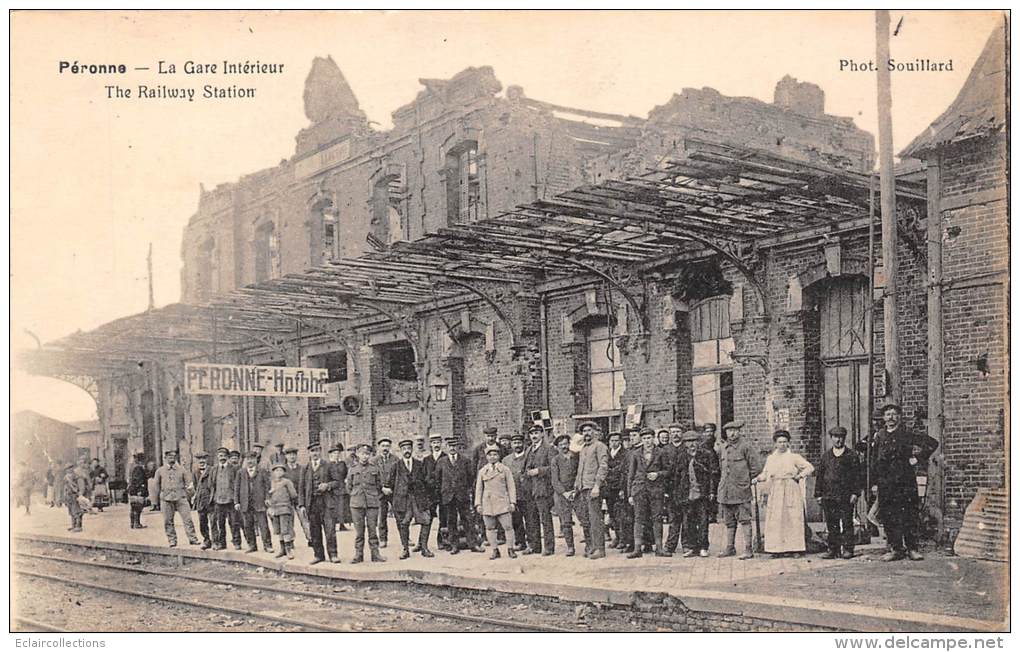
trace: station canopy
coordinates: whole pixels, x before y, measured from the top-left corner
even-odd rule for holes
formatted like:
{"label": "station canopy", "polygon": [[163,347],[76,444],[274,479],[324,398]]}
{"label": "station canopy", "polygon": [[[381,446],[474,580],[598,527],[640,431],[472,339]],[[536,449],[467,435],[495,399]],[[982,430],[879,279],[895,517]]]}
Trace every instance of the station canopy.
{"label": "station canopy", "polygon": [[[873,175],[811,164],[755,149],[687,139],[681,152],[640,175],[583,186],[547,199],[538,199],[489,219],[442,228],[430,235],[351,259],[342,259],[220,295],[202,305],[175,304],[119,319],[88,332],[79,332],[23,354],[21,364],[34,373],[108,375],[150,360],[166,361],[215,356],[218,352],[252,350],[310,328],[327,331],[425,310],[492,284],[519,283],[521,278],[549,281],[624,266],[658,264],[680,256],[721,254],[737,261],[748,252],[789,235],[867,227],[879,220],[877,196],[872,207]],[[897,180],[897,195],[902,198],[924,201],[924,186]]]}

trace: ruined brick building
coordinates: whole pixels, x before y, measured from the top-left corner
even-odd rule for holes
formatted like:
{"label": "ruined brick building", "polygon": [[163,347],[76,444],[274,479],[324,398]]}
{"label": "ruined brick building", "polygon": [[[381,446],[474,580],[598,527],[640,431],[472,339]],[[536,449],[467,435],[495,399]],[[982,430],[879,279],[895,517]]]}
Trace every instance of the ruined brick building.
{"label": "ruined brick building", "polygon": [[[305,110],[311,124],[297,135],[295,155],[273,167],[203,192],[183,237],[182,302],[56,342],[34,362],[37,371],[74,377],[92,390],[109,445],[142,450],[152,457],[171,447],[185,457],[227,443],[242,450],[257,442],[352,443],[438,432],[478,441],[486,424],[513,432],[547,409],[555,432],[569,432],[585,418],[611,431],[632,424],[744,421],[751,439],[766,450],[775,427],[791,430],[795,447],[816,460],[829,427],[844,424],[858,439],[871,428],[873,407],[899,395],[910,423],[927,428],[932,380],[929,376],[930,199],[921,173],[903,174],[897,188],[901,388],[887,387],[882,369],[883,278],[875,207],[868,206],[875,140],[850,120],[825,114],[822,88],[787,77],[777,83],[774,103],[722,95],[711,89],[685,89],[642,118],[591,112],[530,99],[520,87],[503,88],[491,68],[470,68],[447,80],[422,80],[423,91],[394,113],[392,130],[373,130],[335,62],[316,58],[306,83]],[[977,487],[1003,485],[1006,287],[1004,277],[973,292],[944,293],[946,391],[941,436],[946,457],[934,461],[934,475],[945,478],[946,516],[958,520]],[[942,275],[949,280],[1004,267],[1007,251],[977,252],[1005,240],[1001,143],[1005,124],[992,119],[973,137],[921,136],[904,153],[939,163],[942,177]],[[183,361],[204,361],[327,368],[331,382],[325,399],[188,396],[182,386]],[[959,98],[934,133],[951,133],[974,102]],[[977,178],[988,188],[966,199]]]}

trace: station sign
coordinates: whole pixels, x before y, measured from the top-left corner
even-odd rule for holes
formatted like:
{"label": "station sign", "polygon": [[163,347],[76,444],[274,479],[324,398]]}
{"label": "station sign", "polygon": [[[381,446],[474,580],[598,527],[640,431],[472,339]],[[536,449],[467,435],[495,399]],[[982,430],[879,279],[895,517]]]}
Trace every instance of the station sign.
{"label": "station sign", "polygon": [[185,363],[186,393],[196,395],[256,396],[270,397],[327,397],[328,369],[319,368],[191,363]]}

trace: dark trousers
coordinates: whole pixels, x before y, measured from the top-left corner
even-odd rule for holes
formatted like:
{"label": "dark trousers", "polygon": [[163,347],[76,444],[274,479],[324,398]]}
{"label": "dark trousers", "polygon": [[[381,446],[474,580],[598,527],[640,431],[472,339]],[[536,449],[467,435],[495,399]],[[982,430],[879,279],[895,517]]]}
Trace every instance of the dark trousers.
{"label": "dark trousers", "polygon": [[580,520],[585,533],[586,548],[588,551],[605,553],[605,542],[604,519],[602,509],[602,496],[592,497],[590,489],[583,489],[578,492],[575,504],[579,511],[587,510],[587,517]]}
{"label": "dark trousers", "polygon": [[662,521],[662,516],[664,508],[664,496],[655,492],[643,491],[634,496],[634,534],[636,546],[649,543],[649,530],[653,533],[656,543],[661,545]]}
{"label": "dark trousers", "polygon": [[257,548],[256,543],[256,531],[258,536],[262,541],[264,550],[272,550],[272,539],[270,531],[266,511],[261,511],[249,510],[241,513],[243,524],[244,535],[249,548]]}
{"label": "dark trousers", "polygon": [[72,496],[67,499],[67,506],[71,521],[71,527],[74,528],[81,529],[83,525],[83,511],[76,501],[75,497]]}
{"label": "dark trousers", "polygon": [[[394,509],[394,515],[402,547],[406,550],[409,548],[410,540],[410,526],[415,517],[415,510],[410,508],[400,511]],[[421,524],[418,544],[420,548],[427,548],[427,537],[430,529],[431,519],[429,521]],[[428,511],[421,514],[421,516],[431,516]]]}
{"label": "dark trousers", "polygon": [[523,500],[519,496],[517,509],[512,514],[512,521],[514,532],[516,545],[521,546],[529,546],[527,539],[527,513],[533,509],[529,503],[531,501]]}
{"label": "dark trousers", "polygon": [[309,523],[311,542],[315,558],[322,560],[326,558],[326,554],[336,557],[337,551],[336,526],[334,519],[334,513],[327,505],[326,501],[320,497],[312,498],[311,504],[307,509],[307,515]]}
{"label": "dark trousers", "polygon": [[525,523],[528,545],[535,551],[553,552],[555,548],[555,533],[553,529],[552,509],[553,501],[551,495],[541,497],[534,497],[526,503],[530,509],[525,515]]}
{"label": "dark trousers", "polygon": [[671,553],[675,552],[680,542],[680,536],[683,523],[683,507],[672,500],[667,503],[665,511],[669,521],[669,530],[665,542],[665,548],[667,552]]}
{"label": "dark trousers", "polygon": [[853,507],[848,496],[840,498],[825,498],[821,501],[827,530],[827,540],[829,551],[838,555],[842,549],[852,553],[854,549],[855,541],[853,518]]}
{"label": "dark trousers", "polygon": [[473,546],[477,545],[472,509],[468,499],[459,497],[455,497],[446,503],[448,519],[448,528],[451,538],[451,545],[457,547],[459,542],[456,536],[459,527],[463,527],[466,539],[469,546]]}
{"label": "dark trousers", "polygon": [[354,548],[355,552],[355,557],[359,559],[363,558],[366,532],[371,552],[378,555],[379,541],[377,530],[379,519],[380,507],[351,507],[352,515],[356,535]]}
{"label": "dark trousers", "polygon": [[137,527],[141,526],[141,515],[144,509],[144,503],[130,503],[130,522],[132,527]]}
{"label": "dark trousers", "polygon": [[[709,550],[709,518],[708,509],[709,503],[707,498],[700,498],[695,500],[688,501],[680,504],[677,511],[678,521],[675,527],[679,529],[682,522],[682,539],[683,547],[688,550]],[[669,536],[672,536],[672,525]]]}
{"label": "dark trousers", "polygon": [[380,499],[380,504],[378,510],[378,536],[380,541],[384,543],[388,543],[388,519],[390,511],[390,499],[383,495]]}
{"label": "dark trousers", "polygon": [[879,497],[879,519],[884,527],[888,545],[893,551],[904,552],[908,550],[917,550],[917,525],[919,506],[919,499],[916,494],[898,495],[888,496],[880,492]]}
{"label": "dark trousers", "polygon": [[233,504],[221,504],[217,503],[213,506],[214,512],[214,526],[213,530],[218,537],[213,543],[221,547],[226,547],[226,539],[227,525],[229,524],[231,532],[232,541],[236,548],[241,545],[241,517],[239,512],[235,510]]}
{"label": "dark trousers", "polygon": [[617,541],[625,540],[625,529],[621,517],[621,503],[625,504],[626,500],[620,496],[620,491],[616,489],[609,490],[607,487],[605,499],[610,521],[610,527],[615,534]]}
{"label": "dark trousers", "polygon": [[211,545],[214,540],[218,540],[218,537],[215,537],[213,532],[215,529],[215,518],[208,508],[207,509],[197,510],[198,514],[199,528],[204,543]]}

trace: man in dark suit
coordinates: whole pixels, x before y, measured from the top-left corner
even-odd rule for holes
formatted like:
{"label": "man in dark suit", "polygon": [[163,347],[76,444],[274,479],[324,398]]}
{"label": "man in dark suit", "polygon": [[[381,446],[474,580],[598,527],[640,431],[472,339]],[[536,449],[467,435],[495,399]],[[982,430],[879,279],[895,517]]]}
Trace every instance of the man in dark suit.
{"label": "man in dark suit", "polygon": [[535,550],[527,543],[528,519],[533,510],[529,504],[532,500],[529,478],[525,473],[525,466],[527,462],[527,451],[525,447],[525,435],[516,432],[511,438],[511,452],[503,458],[502,463],[511,471],[515,484],[517,503],[517,508],[512,514],[512,522],[515,536],[516,548],[526,554],[534,554]]}
{"label": "man in dark suit", "polygon": [[[676,458],[673,470],[669,501],[673,504],[677,520],[674,527],[682,529],[683,557],[708,557],[709,540],[707,508],[714,500],[717,489],[718,474],[717,461],[714,452],[707,449],[701,444],[701,435],[692,429],[682,434],[683,450]],[[676,550],[669,548],[667,543],[667,552],[671,554]]]}
{"label": "man in dark suit", "polygon": [[272,540],[266,512],[267,508],[266,501],[270,492],[271,480],[268,471],[259,465],[259,455],[254,451],[250,451],[246,457],[245,467],[238,473],[235,490],[235,507],[241,514],[245,538],[248,544],[246,552],[257,552],[256,531],[263,544],[263,551],[273,552]]}
{"label": "man in dark suit", "polygon": [[841,555],[846,559],[852,559],[854,555],[855,540],[854,536],[853,511],[859,494],[865,483],[862,463],[857,452],[844,446],[848,432],[845,427],[833,427],[829,432],[833,446],[824,453],[817,468],[814,494],[821,504],[826,522],[828,550],[822,557],[826,559],[833,559]]}
{"label": "man in dark suit", "polygon": [[340,480],[339,469],[321,458],[321,449],[318,443],[308,446],[310,462],[304,467],[299,495],[299,509],[304,511],[308,519],[314,556],[311,564],[324,562],[328,553],[330,563],[339,563],[334,516],[336,511],[334,491]]}
{"label": "man in dark suit", "polygon": [[[376,441],[379,453],[373,461],[379,467],[382,477],[388,477],[397,461],[396,456],[391,453],[392,439],[385,437]],[[390,496],[384,495],[380,501],[378,513],[378,534],[381,547],[385,548],[388,544],[388,520],[390,509]]]}
{"label": "man in dark suit", "polygon": [[458,525],[463,524],[468,548],[475,552],[484,552],[477,544],[477,539],[474,529],[472,509],[472,501],[476,475],[471,458],[460,453],[460,441],[456,438],[449,438],[447,442],[448,456],[439,460],[436,468],[439,484],[442,504],[446,506],[448,519],[448,530],[451,540],[451,554],[459,554],[459,543],[457,539]]}
{"label": "man in dark suit", "polygon": [[635,524],[634,528],[635,550],[626,556],[630,559],[643,557],[643,544],[650,528],[655,542],[655,555],[661,557],[669,556],[663,549],[662,516],[664,508],[665,491],[670,479],[671,459],[660,446],[656,446],[656,437],[653,429],[647,428],[641,431],[642,447],[631,452],[628,473],[628,499],[635,508]]}
{"label": "man in dark suit", "polygon": [[217,461],[215,465],[210,471],[211,506],[213,511],[214,521],[212,531],[214,535],[213,550],[222,550],[226,548],[226,538],[227,524],[230,524],[233,544],[236,550],[241,550],[241,530],[238,524],[241,515],[234,509],[236,481],[238,468],[227,460],[229,452],[227,448],[221,447],[217,449]]}
{"label": "man in dark suit", "polygon": [[333,497],[335,506],[334,521],[338,526],[337,530],[343,530],[344,498],[348,496],[345,482],[348,469],[346,462],[342,458],[343,446],[338,443],[332,446],[329,450],[329,462],[337,467],[339,476],[341,478],[339,486],[333,490]]}
{"label": "man in dark suit", "polygon": [[383,488],[390,491],[389,496],[393,509],[402,547],[399,559],[407,559],[410,555],[409,543],[410,535],[410,527],[412,520],[420,525],[418,548],[424,557],[434,557],[428,546],[428,540],[431,524],[430,501],[429,495],[430,490],[424,462],[414,458],[414,443],[410,438],[399,442],[400,454],[399,461],[394,465],[389,475],[383,479]]}
{"label": "man in dark suit", "polygon": [[194,455],[196,462],[196,468],[193,474],[195,481],[195,494],[193,498],[193,509],[198,512],[199,529],[203,539],[201,549],[206,550],[211,548],[214,541],[218,540],[218,536],[215,530],[215,517],[213,513],[212,486],[212,472],[208,467],[208,454],[204,452],[199,452]]}
{"label": "man in dark suit", "polygon": [[553,489],[551,475],[551,459],[558,455],[558,451],[544,442],[544,429],[538,425],[533,425],[529,430],[531,445],[528,449],[524,472],[528,479],[531,490],[531,500],[526,503],[530,510],[530,517],[526,514],[526,524],[528,544],[536,552],[541,551],[544,556],[552,556],[555,550],[555,534],[553,528],[552,510],[553,504]]}
{"label": "man in dark suit", "polygon": [[432,433],[429,437],[429,454],[423,459],[430,492],[429,495],[432,515],[439,518],[439,529],[437,533],[437,547],[441,550],[448,550],[448,520],[445,506],[441,501],[441,494],[437,469],[439,461],[447,456],[443,450],[442,435],[437,433]]}
{"label": "man in dark suit", "polygon": [[141,522],[141,516],[144,509],[144,500],[148,496],[147,477],[144,462],[144,453],[135,453],[134,458],[135,462],[130,471],[127,493],[129,498],[130,508],[130,521],[132,529],[146,528]]}
{"label": "man in dark suit", "polygon": [[609,453],[605,497],[611,523],[616,536],[616,540],[613,547],[629,551],[633,550],[633,525],[627,503],[626,486],[626,478],[628,470],[629,455],[627,449],[623,447],[623,440],[621,432],[610,432],[608,439],[608,445]]}

